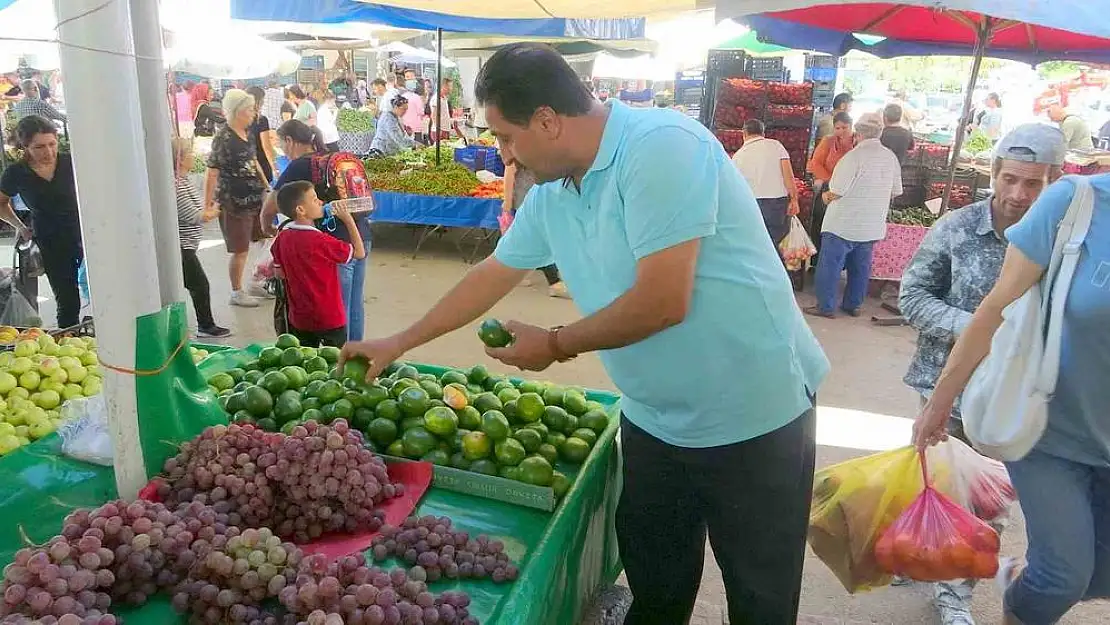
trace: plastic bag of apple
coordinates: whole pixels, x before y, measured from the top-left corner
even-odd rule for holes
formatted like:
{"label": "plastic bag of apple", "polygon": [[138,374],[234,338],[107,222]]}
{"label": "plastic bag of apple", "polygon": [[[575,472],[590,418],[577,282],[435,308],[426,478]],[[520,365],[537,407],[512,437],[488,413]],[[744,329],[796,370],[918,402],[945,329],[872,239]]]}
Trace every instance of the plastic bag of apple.
{"label": "plastic bag of apple", "polygon": [[0,352],[0,456],[54,432],[62,420],[61,406],[70,399],[98,395],[102,389],[102,375],[96,352],[96,340],[92,337],[68,337],[57,340],[42,329],[32,329],[23,332],[11,351]]}

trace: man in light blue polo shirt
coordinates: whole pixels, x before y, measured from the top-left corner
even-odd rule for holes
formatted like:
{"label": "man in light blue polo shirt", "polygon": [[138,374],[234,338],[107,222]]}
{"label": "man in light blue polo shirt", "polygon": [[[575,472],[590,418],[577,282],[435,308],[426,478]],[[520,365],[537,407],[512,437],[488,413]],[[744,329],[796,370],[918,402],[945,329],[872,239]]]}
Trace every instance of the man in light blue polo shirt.
{"label": "man in light blue polo shirt", "polygon": [[689,620],[701,579],[706,531],[725,579],[731,623],[792,623],[796,620],[815,451],[813,400],[829,365],[796,305],[785,269],[766,233],[756,200],[718,142],[704,127],[677,112],[596,102],[557,51],[540,44],[517,44],[501,48],[484,66],[474,90],[508,163],[519,162],[534,172],[538,180],[494,254],[475,267],[419,321],[391,338],[345,345],[343,357],[365,356],[374,375],[404,352],[473,321],[500,300],[534,268],[556,262],[583,319],[561,328],[542,328],[511,320],[506,325],[515,338],[511,346],[486,352],[509,365],[537,371],[585,352],[597,351],[622,396],[624,485],[617,515],[617,534],[634,602],[625,624],[676,624]]}

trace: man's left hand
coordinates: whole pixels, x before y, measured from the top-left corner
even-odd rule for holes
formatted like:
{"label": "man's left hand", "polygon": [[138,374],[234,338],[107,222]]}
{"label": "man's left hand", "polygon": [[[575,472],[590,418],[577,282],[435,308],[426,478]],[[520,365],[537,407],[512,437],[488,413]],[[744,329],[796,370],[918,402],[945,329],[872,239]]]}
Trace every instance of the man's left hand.
{"label": "man's left hand", "polygon": [[547,329],[516,321],[508,321],[503,325],[513,337],[513,341],[510,345],[500,348],[486,347],[486,354],[508,365],[516,367],[522,370],[543,371],[556,361],[556,355],[552,352],[549,341]]}

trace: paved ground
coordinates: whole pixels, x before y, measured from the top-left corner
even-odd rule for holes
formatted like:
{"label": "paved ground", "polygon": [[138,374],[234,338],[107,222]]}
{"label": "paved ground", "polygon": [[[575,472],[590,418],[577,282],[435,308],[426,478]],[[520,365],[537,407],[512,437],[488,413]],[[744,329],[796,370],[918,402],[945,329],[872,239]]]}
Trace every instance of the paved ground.
{"label": "paved ground", "polygon": [[[818,467],[877,450],[896,447],[907,442],[918,399],[900,381],[913,350],[914,333],[906,327],[873,327],[866,315],[861,319],[812,320],[814,329],[834,367],[819,396]],[[416,238],[406,228],[392,227],[376,231],[366,286],[368,336],[383,335],[405,327],[468,270],[453,242],[430,239],[416,260],[410,255]],[[820,561],[808,553],[802,597],[800,625],[854,625],[860,623],[885,623],[901,625],[932,624],[937,620],[930,606],[931,588],[926,585],[886,589],[850,596]],[[215,231],[209,231],[200,254],[212,283],[217,322],[235,329],[236,335],[227,342],[237,345],[273,338],[269,307],[253,310],[227,307],[226,258]],[[571,302],[548,298],[542,278],[537,272],[533,286],[518,288],[492,312],[501,319],[517,318],[544,326],[573,321],[578,316]],[[463,330],[410,353],[411,359],[461,367],[481,362],[496,370],[504,367],[483,355],[471,330]],[[723,619],[724,593],[721,577],[707,545],[707,562],[694,625],[718,625]],[[612,387],[597,358],[589,354],[570,363],[554,366],[546,376],[554,381],[607,389]],[[982,584],[975,594],[974,610],[979,624],[1000,623],[999,600],[992,584]],[[1067,625],[1110,623],[1110,604],[1092,603],[1077,608],[1060,623]],[[1004,552],[1020,555],[1024,548],[1024,535],[1020,515],[1003,536]],[[53,302],[43,301],[43,317],[53,319]],[[808,295],[799,296],[801,305],[812,303]],[[44,279],[40,293],[51,295]],[[11,252],[0,246],[0,259]]]}

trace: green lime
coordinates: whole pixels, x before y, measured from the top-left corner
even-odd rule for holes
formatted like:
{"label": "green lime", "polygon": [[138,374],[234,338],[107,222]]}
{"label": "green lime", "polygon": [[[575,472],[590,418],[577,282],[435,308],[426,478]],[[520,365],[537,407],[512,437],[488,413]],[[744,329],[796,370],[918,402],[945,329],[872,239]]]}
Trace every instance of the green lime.
{"label": "green lime", "polygon": [[376,406],[374,411],[376,416],[394,421],[399,421],[401,418],[401,411],[398,402],[393,399],[387,399],[382,401]]}
{"label": "green lime", "polygon": [[237,383],[243,380],[246,372],[243,368],[235,367],[227,370],[226,373],[231,376],[233,380]]}
{"label": "green lime", "polygon": [[542,396],[546,386],[543,382],[532,380],[523,380],[518,388],[522,394],[533,393]]}
{"label": "green lime", "polygon": [[602,434],[607,428],[609,423],[608,416],[603,410],[590,410],[579,418],[579,427],[588,428],[592,430],[597,434]]}
{"label": "green lime", "polygon": [[286,333],[278,336],[275,343],[275,347],[283,350],[289,348],[300,348],[300,343],[296,336]]}
{"label": "green lime", "polygon": [[545,458],[553,465],[559,460],[559,454],[557,448],[551,444],[545,443],[538,448],[537,453]]}
{"label": "green lime", "polygon": [[396,380],[405,379],[410,379],[418,382],[420,373],[416,368],[410,365],[403,365],[397,369],[393,376]]}
{"label": "green lime", "polygon": [[304,410],[300,398],[300,394],[294,390],[287,390],[279,395],[275,401],[273,410],[275,419],[278,423],[284,423],[301,417]]}
{"label": "green lime", "polygon": [[246,410],[246,395],[245,391],[233,393],[227,396],[227,400],[224,408],[227,413],[234,414],[241,410]]}
{"label": "green lime", "polygon": [[421,459],[422,461],[429,462],[438,466],[451,466],[451,456],[446,450],[436,449],[425,454]]}
{"label": "green lime", "polygon": [[537,486],[547,486],[551,485],[553,476],[553,466],[542,456],[538,455],[534,455],[525,458],[520,462],[518,466],[520,470],[520,481]]}
{"label": "green lime", "polygon": [[434,374],[428,373],[420,373],[417,377],[417,381],[420,382],[427,381],[434,382],[438,383],[438,378]]}
{"label": "green lime", "polygon": [[344,394],[343,398],[350,402],[356,410],[357,409],[363,406],[363,402],[361,393],[357,391],[351,390],[347,390]]}
{"label": "green lime", "polygon": [[568,414],[565,419],[562,431],[569,436],[579,427],[578,422],[578,418],[572,415]]}
{"label": "green lime", "polygon": [[566,475],[554,470],[551,482],[551,486],[554,491],[556,498],[563,498],[570,489],[573,483]]}
{"label": "green lime", "polygon": [[510,431],[509,423],[504,414],[497,410],[491,410],[483,413],[481,420],[481,431],[495,441],[501,441],[507,439]]}
{"label": "green lime", "polygon": [[[500,376],[495,376],[491,375],[483,384],[484,389],[488,392],[492,392],[496,395],[496,389],[500,385],[507,384],[511,384],[507,378]],[[504,389],[504,386],[500,387]]]}
{"label": "green lime", "polygon": [[387,446],[397,438],[398,430],[396,423],[387,419],[381,418],[374,418],[368,425],[365,430],[369,439],[380,446]]}
{"label": "green lime", "polygon": [[418,417],[405,417],[401,419],[399,426],[402,431],[406,431],[417,427],[424,428],[425,424],[423,416]]}
{"label": "green lime", "polygon": [[459,421],[459,427],[470,430],[476,430],[481,428],[481,414],[477,409],[472,406],[467,406],[456,411]]}
{"label": "green lime", "polygon": [[261,386],[253,386],[243,391],[244,399],[244,408],[257,417],[261,418],[269,415],[273,408],[273,399],[271,393]]}
{"label": "green lime", "polygon": [[398,457],[405,457],[403,442],[399,439],[394,441],[388,446],[386,450],[386,454],[391,456]]}
{"label": "green lime", "polygon": [[418,388],[418,383],[414,380],[407,378],[402,378],[395,381],[389,389],[391,394],[395,398],[399,398],[401,393],[410,388]]}
{"label": "green lime", "polygon": [[284,434],[291,435],[293,428],[304,423],[300,420],[294,420],[286,423],[281,426],[279,431]]}
{"label": "green lime", "polygon": [[540,421],[543,417],[545,413],[545,406],[542,398],[539,394],[532,392],[522,393],[516,400],[517,408],[517,415],[519,420],[528,423],[535,423]]}
{"label": "green lime", "polygon": [[584,396],[576,390],[567,390],[564,394],[562,400],[562,405],[570,415],[579,416],[585,414],[589,409]]}
{"label": "green lime", "polygon": [[515,388],[511,387],[509,388],[504,388],[499,391],[495,390],[498,400],[504,404],[512,401],[516,401],[522,394]]}
{"label": "green lime", "polygon": [[245,383],[253,385],[257,384],[262,378],[265,375],[263,371],[259,370],[249,370],[244,375],[241,381],[236,384],[240,384]]}
{"label": "green lime", "polygon": [[430,398],[442,400],[443,396],[443,389],[437,381],[433,380],[421,380],[418,385],[427,393]]}
{"label": "green lime", "polygon": [[319,397],[322,389],[325,382],[318,380],[308,381],[302,393],[307,397]]}
{"label": "green lime", "polygon": [[400,368],[406,364],[405,362],[401,361],[395,361],[391,363],[383,370],[382,375],[384,377],[392,377]]}
{"label": "green lime", "polygon": [[366,408],[373,409],[377,407],[382,402],[390,397],[388,390],[381,386],[375,385],[370,385],[361,391],[361,398],[362,406]]}
{"label": "green lime", "polygon": [[452,436],[458,427],[458,417],[450,408],[444,407],[432,407],[424,415],[425,428],[431,433],[441,437],[448,437]]}
{"label": "green lime", "polygon": [[300,389],[305,387],[308,383],[308,374],[304,369],[298,366],[286,366],[279,371],[288,381],[288,388],[293,389]]}
{"label": "green lime", "polygon": [[343,378],[359,382],[365,382],[368,371],[369,363],[363,358],[351,358],[344,363]]}
{"label": "green lime", "polygon": [[467,433],[463,438],[462,445],[462,452],[467,459],[474,461],[486,458],[490,455],[492,449],[493,443],[489,437],[484,432],[478,431]]}
{"label": "green lime", "polygon": [[422,416],[426,413],[429,407],[429,397],[427,392],[421,388],[417,387],[404,389],[398,397],[398,401],[400,405],[402,413],[408,417]]}
{"label": "green lime", "polygon": [[469,383],[472,384],[482,385],[490,376],[488,371],[484,365],[474,365],[467,373],[467,378]]}
{"label": "green lime", "polygon": [[276,370],[265,373],[258,385],[267,390],[272,395],[276,396],[290,387],[288,378],[282,373]]}
{"label": "green lime", "polygon": [[253,360],[249,361],[241,366],[246,371],[260,370],[261,368],[260,364],[257,358]]}
{"label": "green lime", "polygon": [[404,431],[401,438],[404,448],[404,455],[409,458],[418,459],[422,457],[437,446],[438,440],[430,433],[422,427],[416,427]]}
{"label": "green lime", "polygon": [[331,365],[335,365],[338,361],[340,354],[340,349],[333,346],[324,346],[318,349],[318,355]]}
{"label": "green lime", "polygon": [[290,347],[282,351],[281,362],[282,366],[299,366],[304,362],[304,357],[299,347]]}
{"label": "green lime", "polygon": [[592,400],[587,400],[587,406],[589,411],[599,410],[607,413],[606,406],[599,402]]}
{"label": "green lime", "polygon": [[526,457],[527,453],[525,449],[521,443],[514,439],[506,439],[498,442],[494,445],[494,455],[499,465],[504,466],[516,466]]}
{"label": "green lime", "polygon": [[464,470],[470,470],[472,464],[471,461],[466,458],[460,450],[451,455],[450,462],[450,466],[457,469]]}
{"label": "green lime", "polygon": [[563,444],[568,439],[562,432],[552,431],[545,438],[545,443],[551,444],[553,446],[557,449],[561,449]]}
{"label": "green lime", "polygon": [[541,434],[542,437],[546,438],[549,433],[549,428],[542,423],[533,423],[523,426],[529,429],[533,429]]}
{"label": "green lime", "polygon": [[493,393],[485,392],[478,395],[472,399],[471,403],[481,414],[491,410],[501,410],[504,404]]}
{"label": "green lime", "polygon": [[335,403],[323,405],[320,409],[322,416],[319,423],[326,424],[331,424],[336,418]]}
{"label": "green lime", "polygon": [[221,391],[232,388],[236,383],[235,379],[232,376],[225,372],[221,372],[209,377],[207,383],[217,391]]}
{"label": "green lime", "polygon": [[237,423],[256,423],[256,418],[249,412],[245,410],[240,410],[234,413],[231,420]]}
{"label": "green lime", "polygon": [[540,433],[533,429],[529,428],[521,428],[514,433],[513,437],[519,441],[527,452],[532,453],[536,452],[539,448],[543,441]]}
{"label": "green lime", "polygon": [[325,370],[320,370],[316,371],[309,372],[308,378],[310,382],[317,381],[323,382],[329,380],[329,373]]}
{"label": "green lime", "polygon": [[359,407],[355,409],[354,414],[350,421],[350,426],[361,431],[365,431],[369,425],[376,417],[374,411],[366,408]]}
{"label": "green lime", "polygon": [[236,384],[233,388],[233,392],[239,392],[244,391],[248,388],[255,385],[255,384],[247,381],[243,381]]}
{"label": "green lime", "polygon": [[332,403],[343,397],[345,390],[341,383],[335,380],[330,380],[324,381],[317,394],[317,396],[323,404],[328,404]]}
{"label": "green lime", "polygon": [[269,432],[278,432],[278,426],[275,420],[269,417],[258,419],[257,426],[264,431]]}
{"label": "green lime", "polygon": [[440,376],[439,381],[442,386],[446,386],[449,384],[460,384],[464,386],[467,384],[468,380],[465,372],[458,370],[447,370]]}
{"label": "green lime", "polygon": [[543,394],[544,403],[548,406],[557,406],[561,407],[563,403],[563,399],[565,392],[564,387],[555,386],[551,386],[546,388]]}
{"label": "green lime", "polygon": [[266,370],[280,366],[283,350],[276,347],[267,347],[262,349],[259,355],[258,361],[260,370]]}
{"label": "green lime", "polygon": [[329,365],[326,360],[319,356],[315,356],[310,358],[306,358],[303,363],[304,370],[310,374],[316,372],[327,372],[329,368]]}
{"label": "green lime", "polygon": [[301,347],[300,349],[302,356],[305,361],[314,358],[318,356],[318,349],[311,347]]}
{"label": "green lime", "polygon": [[569,416],[564,409],[558,406],[548,405],[545,409],[544,414],[541,421],[553,431],[562,431],[564,428]]}
{"label": "green lime", "polygon": [[317,397],[307,396],[309,397],[302,397],[301,402],[302,407],[304,410],[315,409],[320,409],[323,404],[320,401]]}
{"label": "green lime", "polygon": [[466,389],[472,400],[476,396],[486,391],[481,385],[471,383],[466,386]]}
{"label": "green lime", "polygon": [[590,445],[585,441],[579,438],[571,437],[566,439],[560,448],[560,457],[573,464],[581,464],[588,457],[590,450]]}
{"label": "green lime", "polygon": [[514,481],[520,481],[520,471],[518,467],[514,466],[502,466],[499,468],[498,475],[503,478]]}
{"label": "green lime", "polygon": [[480,459],[472,462],[469,468],[471,472],[494,476],[498,475],[499,469],[497,465],[494,461],[487,459]]}
{"label": "green lime", "polygon": [[478,336],[483,343],[489,347],[496,348],[504,347],[512,343],[513,337],[500,321],[491,318],[483,321],[480,326],[477,332]]}
{"label": "green lime", "polygon": [[489,391],[499,395],[504,390],[510,390],[517,391],[517,394],[512,399],[519,396],[519,392],[514,384],[510,380],[503,378],[498,378],[496,382],[492,386]]}
{"label": "green lime", "polygon": [[596,443],[599,435],[593,430],[588,428],[580,427],[569,434],[569,438],[577,438],[586,442],[591,449]]}
{"label": "green lime", "polygon": [[225,391],[217,396],[217,401],[221,409],[226,412],[226,408],[228,399],[232,393]]}
{"label": "green lime", "polygon": [[355,409],[353,404],[345,398],[341,398],[332,404],[333,412],[335,418],[339,418],[349,420],[354,414]]}

